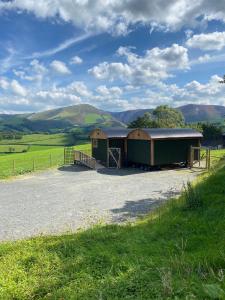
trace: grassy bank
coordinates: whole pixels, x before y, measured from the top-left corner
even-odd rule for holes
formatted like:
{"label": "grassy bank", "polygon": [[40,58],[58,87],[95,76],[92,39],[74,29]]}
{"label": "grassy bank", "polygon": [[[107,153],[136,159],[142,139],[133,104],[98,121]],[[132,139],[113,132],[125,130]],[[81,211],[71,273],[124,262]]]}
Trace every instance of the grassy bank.
{"label": "grassy bank", "polygon": [[79,233],[53,237],[42,237],[11,243],[0,244],[0,299],[124,299],[225,299],[225,161],[221,160],[218,167],[208,176],[204,175],[204,180],[200,180],[195,186],[192,196],[199,200],[199,207],[188,207],[184,195],[177,200],[172,200],[159,210],[137,222],[123,226],[99,226]]}
{"label": "grassy bank", "polygon": [[[30,147],[29,152],[23,153],[13,153],[2,155],[0,157],[0,179],[6,178],[12,176],[19,175],[38,170],[43,170],[55,166],[61,166],[64,162],[64,147],[55,147],[47,146],[46,148],[41,146],[34,145]],[[79,145],[75,146],[75,149],[87,151],[90,150],[90,144]]]}

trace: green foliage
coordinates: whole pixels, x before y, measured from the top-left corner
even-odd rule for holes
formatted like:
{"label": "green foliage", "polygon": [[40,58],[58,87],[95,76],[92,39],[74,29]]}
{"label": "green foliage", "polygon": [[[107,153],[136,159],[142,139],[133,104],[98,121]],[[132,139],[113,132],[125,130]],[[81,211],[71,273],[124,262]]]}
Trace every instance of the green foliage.
{"label": "green foliage", "polygon": [[187,182],[187,184],[184,188],[184,197],[187,209],[196,209],[202,206],[203,204],[202,198],[200,193],[199,193],[198,189],[193,187],[193,185],[189,182]]}
{"label": "green foliage", "polygon": [[153,110],[152,114],[148,113],[146,113],[141,117],[139,117],[128,125],[129,128],[172,128],[183,127],[184,125],[184,118],[182,114],[179,110],[169,107],[166,105],[161,105],[163,106],[159,106],[154,110]]}
{"label": "green foliage", "polygon": [[221,139],[222,134],[223,132],[222,127],[214,124],[208,123],[203,123],[202,126],[203,133],[204,139],[209,140],[217,140]]}
{"label": "green foliage", "polygon": [[153,115],[155,118],[159,128],[170,128],[183,127],[184,125],[184,117],[181,111],[178,110],[174,108],[172,108],[166,105],[160,105],[162,106],[158,106],[153,112]]}
{"label": "green foliage", "polygon": [[224,161],[220,161],[221,168],[196,185],[204,203],[202,209],[196,210],[184,210],[181,199],[170,201],[161,208],[138,222],[122,226],[116,225],[98,226],[82,232],[52,237],[39,237],[27,240],[0,244],[0,299],[8,300],[15,299],[75,299],[102,299],[113,300],[134,299],[224,299],[225,283],[225,249],[224,245],[225,237],[225,172]]}
{"label": "green foliage", "polygon": [[128,128],[152,128],[157,127],[156,123],[152,118],[151,114],[147,112],[148,113],[145,113],[142,117],[138,117],[137,119],[133,121],[129,124],[128,123]]}

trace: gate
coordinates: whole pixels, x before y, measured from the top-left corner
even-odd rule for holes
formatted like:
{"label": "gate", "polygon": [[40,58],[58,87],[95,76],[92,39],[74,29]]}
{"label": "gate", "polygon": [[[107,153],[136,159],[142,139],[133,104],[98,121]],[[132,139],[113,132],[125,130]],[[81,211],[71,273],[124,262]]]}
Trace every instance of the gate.
{"label": "gate", "polygon": [[72,147],[67,147],[65,148],[64,149],[64,165],[70,165],[74,164],[74,148]]}
{"label": "gate", "polygon": [[107,164],[109,168],[120,168],[121,166],[121,149],[119,148],[108,148],[107,159]]}
{"label": "gate", "polygon": [[206,169],[210,169],[210,159],[211,155],[210,153],[210,149],[206,149],[199,147],[191,147],[190,150],[190,168],[195,168]]}

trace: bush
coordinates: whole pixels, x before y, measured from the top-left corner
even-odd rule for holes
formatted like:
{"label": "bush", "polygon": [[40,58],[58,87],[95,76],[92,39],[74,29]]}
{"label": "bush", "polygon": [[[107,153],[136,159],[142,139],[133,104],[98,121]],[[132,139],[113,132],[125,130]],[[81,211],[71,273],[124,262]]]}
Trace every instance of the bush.
{"label": "bush", "polygon": [[201,195],[197,189],[198,188],[194,188],[190,182],[187,182],[187,184],[184,188],[184,196],[186,207],[186,208],[191,209],[195,209],[202,206],[203,203]]}

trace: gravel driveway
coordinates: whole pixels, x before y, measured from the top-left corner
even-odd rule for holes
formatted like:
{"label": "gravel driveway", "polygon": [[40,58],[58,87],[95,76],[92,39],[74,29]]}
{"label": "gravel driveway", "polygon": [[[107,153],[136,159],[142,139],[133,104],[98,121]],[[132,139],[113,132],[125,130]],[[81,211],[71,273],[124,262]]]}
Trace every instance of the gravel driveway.
{"label": "gravel driveway", "polygon": [[150,172],[143,172],[126,169],[117,170],[113,169],[100,169],[98,172],[75,166],[56,170],[52,170],[19,178],[14,180],[0,182],[0,240],[18,239],[37,235],[42,233],[47,234],[58,233],[85,227],[100,221],[109,222],[122,222],[127,220],[131,220],[146,213],[167,199],[172,196],[178,195],[184,183],[194,178],[197,174],[186,169],[169,170]]}

